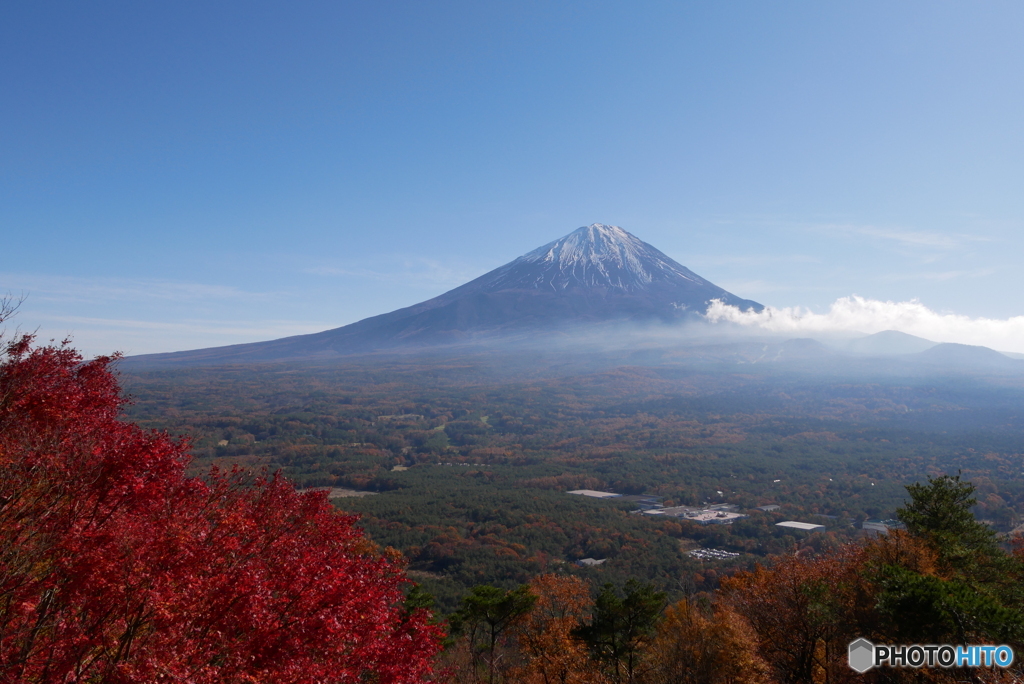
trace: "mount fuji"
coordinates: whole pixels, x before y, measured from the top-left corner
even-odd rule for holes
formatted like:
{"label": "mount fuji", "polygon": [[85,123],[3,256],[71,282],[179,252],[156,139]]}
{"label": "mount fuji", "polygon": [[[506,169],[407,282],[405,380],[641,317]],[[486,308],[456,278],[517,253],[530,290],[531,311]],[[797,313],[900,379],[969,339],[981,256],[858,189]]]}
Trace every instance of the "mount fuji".
{"label": "mount fuji", "polygon": [[135,361],[182,364],[232,363],[309,358],[321,358],[388,349],[449,345],[481,339],[562,330],[611,321],[668,323],[701,320],[710,302],[717,299],[745,310],[761,310],[763,305],[738,297],[704,279],[650,245],[617,226],[592,224],[536,249],[500,267],[433,299],[331,330],[270,341],[190,351],[134,357]]}

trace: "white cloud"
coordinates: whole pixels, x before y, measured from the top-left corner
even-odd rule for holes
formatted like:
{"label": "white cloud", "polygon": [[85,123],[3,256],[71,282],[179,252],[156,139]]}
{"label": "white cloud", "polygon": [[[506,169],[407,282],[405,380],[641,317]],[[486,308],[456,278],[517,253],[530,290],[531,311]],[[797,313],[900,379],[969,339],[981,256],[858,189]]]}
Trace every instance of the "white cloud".
{"label": "white cloud", "polygon": [[821,264],[821,258],[803,254],[691,254],[684,257],[680,257],[680,261],[684,260],[694,264],[721,266],[735,266],[746,267],[775,266],[782,263]]}
{"label": "white cloud", "polygon": [[[0,273],[0,285],[7,290],[25,293],[30,301],[75,302],[90,302],[163,300],[177,302],[188,302],[218,300],[236,301],[240,300],[253,301],[266,300],[270,295],[263,293],[248,292],[235,287],[156,279],[139,279],[94,277],[90,278],[33,274]],[[15,289],[6,283],[18,283]]]}
{"label": "white cloud", "polygon": [[[112,353],[118,350],[128,355],[166,352],[252,342],[323,331],[336,326],[321,322],[286,320],[262,320],[258,322],[221,320],[186,320],[178,322],[51,315],[34,316],[39,327],[39,341],[43,342],[50,338],[58,340],[70,335],[74,345],[87,356]],[[33,332],[30,328],[21,332]]]}
{"label": "white cloud", "polygon": [[751,327],[758,327],[770,332],[804,334],[839,332],[860,332],[870,334],[887,330],[896,330],[938,342],[948,342],[985,346],[1000,350],[1024,353],[1024,315],[1003,319],[977,318],[951,313],[940,313],[932,310],[917,300],[898,302],[873,300],[854,295],[837,299],[823,315],[800,307],[773,308],[768,306],[762,312],[744,311],[718,301],[713,302],[706,315],[711,322],[730,322]]}
{"label": "white cloud", "polygon": [[363,265],[358,266],[342,265],[338,266],[326,265],[309,266],[302,270],[313,275],[335,277],[347,277],[387,282],[401,282],[404,286],[422,289],[453,288],[477,277],[483,272],[479,268],[466,264],[448,264],[421,257],[395,257],[387,261],[369,266]]}
{"label": "white cloud", "polygon": [[925,248],[946,251],[960,249],[971,243],[990,242],[990,238],[980,235],[957,233],[952,233],[866,225],[836,224],[820,224],[813,226],[814,230],[834,235],[860,236],[898,243],[901,247],[917,249]]}
{"label": "white cloud", "polygon": [[[771,293],[792,291],[796,289],[796,286],[788,284],[763,280],[752,280],[740,281],[726,280],[719,282],[719,285],[729,292],[738,293],[742,293],[742,297],[755,297]],[[809,288],[801,288],[805,291]]]}
{"label": "white cloud", "polygon": [[879,280],[886,281],[912,281],[921,280],[944,281],[960,278],[980,278],[989,276],[994,274],[996,270],[992,268],[969,270],[959,270],[935,272],[924,272],[894,275],[889,275],[879,278]]}
{"label": "white cloud", "polygon": [[960,246],[965,240],[962,236],[949,235],[927,231],[918,231],[896,230],[884,228],[864,227],[854,228],[855,232],[865,236],[886,239],[911,247],[928,247],[942,249],[954,249]]}
{"label": "white cloud", "polygon": [[269,335],[295,335],[321,331],[331,327],[326,323],[313,323],[301,321],[275,320],[262,320],[257,323],[246,321],[228,321],[188,320],[177,322],[68,316],[36,315],[38,319],[72,327],[82,327],[125,330],[152,331],[163,333],[191,333],[205,335],[247,336],[262,339]]}

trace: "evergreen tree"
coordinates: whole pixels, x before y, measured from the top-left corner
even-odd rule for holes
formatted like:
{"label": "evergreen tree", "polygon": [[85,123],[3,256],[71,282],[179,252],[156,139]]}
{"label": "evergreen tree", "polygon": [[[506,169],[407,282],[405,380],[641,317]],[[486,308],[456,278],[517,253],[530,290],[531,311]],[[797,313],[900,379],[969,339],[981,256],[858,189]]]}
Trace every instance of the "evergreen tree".
{"label": "evergreen tree", "polygon": [[1000,548],[995,533],[986,525],[976,520],[970,509],[976,502],[973,485],[958,476],[943,476],[907,486],[911,500],[897,512],[910,534],[929,546],[938,561],[934,572],[924,573],[899,565],[889,564],[879,568],[879,583],[882,589],[878,604],[879,610],[890,618],[892,632],[901,638],[925,642],[986,640],[999,642],[1018,641],[1024,636],[1024,612],[1019,579],[1021,575],[1020,561]]}
{"label": "evergreen tree", "polygon": [[912,500],[896,512],[912,535],[922,538],[934,547],[939,554],[940,559],[951,567],[961,571],[974,570],[1000,556],[994,532],[986,525],[977,521],[970,509],[977,502],[973,494],[976,488],[969,482],[962,481],[959,474],[955,476],[944,475],[938,478],[929,478],[927,484],[917,483],[906,486]]}
{"label": "evergreen tree", "polygon": [[469,596],[463,598],[463,607],[452,618],[453,628],[462,632],[467,638],[474,657],[474,667],[477,662],[477,654],[482,653],[486,655],[486,660],[489,684],[494,684],[496,673],[496,663],[499,640],[519,618],[530,611],[537,599],[531,592],[527,584],[510,591],[506,591],[494,586],[480,585],[473,588]]}
{"label": "evergreen tree", "polygon": [[604,585],[595,602],[592,620],[578,631],[578,635],[588,643],[593,654],[608,666],[609,674],[613,681],[631,683],[637,681],[641,672],[641,655],[652,635],[666,602],[666,594],[656,590],[650,585],[631,578],[626,583],[622,597],[610,582]]}

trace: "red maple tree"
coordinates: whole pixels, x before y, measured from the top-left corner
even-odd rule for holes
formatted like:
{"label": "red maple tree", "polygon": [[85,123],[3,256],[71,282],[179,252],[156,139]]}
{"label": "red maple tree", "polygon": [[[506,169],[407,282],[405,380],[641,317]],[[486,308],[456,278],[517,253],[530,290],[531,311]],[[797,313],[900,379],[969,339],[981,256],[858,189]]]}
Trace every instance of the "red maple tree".
{"label": "red maple tree", "polygon": [[425,611],[403,609],[403,564],[392,554],[378,552],[353,525],[354,518],[337,513],[322,493],[299,494],[280,477],[256,479],[215,471],[203,480],[187,476],[188,444],[120,419],[124,402],[108,356],[86,361],[67,344],[34,347],[30,336],[22,336],[5,344],[0,361],[0,682],[34,682],[417,682],[428,678],[441,635]]}

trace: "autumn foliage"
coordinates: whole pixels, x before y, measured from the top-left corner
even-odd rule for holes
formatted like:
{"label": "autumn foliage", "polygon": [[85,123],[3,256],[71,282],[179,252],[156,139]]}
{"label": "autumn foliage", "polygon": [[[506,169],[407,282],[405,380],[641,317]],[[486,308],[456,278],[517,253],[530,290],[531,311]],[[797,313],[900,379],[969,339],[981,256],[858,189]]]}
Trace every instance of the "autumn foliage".
{"label": "autumn foliage", "polygon": [[684,599],[667,608],[648,651],[648,681],[663,684],[770,684],[772,680],[768,666],[759,655],[756,635],[747,621],[727,605],[701,606],[698,601]]}
{"label": "autumn foliage", "polygon": [[846,658],[848,643],[862,637],[879,644],[1010,644],[1018,654],[1024,650],[1024,568],[1020,559],[999,546],[993,532],[970,514],[973,487],[955,476],[945,476],[907,487],[912,499],[899,513],[908,531],[891,530],[888,535],[821,554],[797,553],[778,558],[770,567],[759,566],[723,581],[719,599],[751,624],[758,655],[768,663],[771,675],[779,681],[806,682],[1020,682],[1022,674],[1019,662],[1009,669],[985,668],[975,670],[937,667],[872,670],[862,676],[848,668]]}
{"label": "autumn foliage", "polygon": [[[588,584],[580,578],[566,575],[547,574],[536,577],[527,585],[508,591],[492,587],[477,587],[463,602],[465,607],[453,617],[456,639],[446,654],[452,684],[477,684],[498,682],[524,684],[609,684],[596,662],[591,659],[587,643],[576,634],[590,616],[594,605]],[[496,633],[492,626],[501,628]]]}
{"label": "autumn foliage", "polygon": [[[974,486],[956,476],[943,476],[906,487],[911,499],[897,512],[907,529],[817,552],[810,545],[722,579],[719,591],[692,595],[664,608],[664,594],[633,578],[620,588],[608,583],[595,593],[578,578],[557,574],[543,575],[514,591],[477,586],[459,614],[465,626],[450,653],[464,656],[450,661],[456,683],[699,684],[836,684],[860,682],[1007,683],[1024,681],[1020,662],[1009,668],[877,668],[860,675],[847,665],[848,644],[863,637],[877,644],[1008,644],[1019,654],[1024,646],[1024,540],[1012,539],[1010,552],[987,525],[973,518]],[[490,634],[489,642],[473,635]]]}
{"label": "autumn foliage", "polygon": [[[700,606],[685,599],[662,611],[664,595],[633,579],[620,591],[607,584],[593,598],[591,588],[582,578],[559,574],[545,574],[516,590],[505,591],[492,587],[477,587],[457,616],[457,637],[445,656],[453,684],[689,684],[772,684],[768,664],[757,655],[757,635],[745,618],[726,604]],[[481,624],[500,615],[504,621],[499,638],[494,642],[479,638]],[[520,610],[514,613],[507,610],[521,595],[533,596],[532,602],[519,601]]]}
{"label": "autumn foliage", "polygon": [[587,618],[593,603],[587,583],[577,577],[548,574],[535,577],[530,584],[530,590],[537,598],[535,605],[518,623],[515,630],[522,656],[521,663],[513,670],[512,679],[527,684],[605,684],[606,680],[589,661],[586,644],[573,634]]}
{"label": "autumn foliage", "polygon": [[187,477],[187,444],[121,420],[122,399],[109,357],[86,362],[67,345],[34,347],[28,336],[7,343],[0,364],[0,680],[7,682],[412,682],[427,679],[441,636],[425,611],[403,608],[404,569],[392,554],[378,552],[353,526],[353,518],[337,514],[322,494],[297,494],[291,485],[276,477],[251,479],[239,473],[214,472],[202,479]]}

